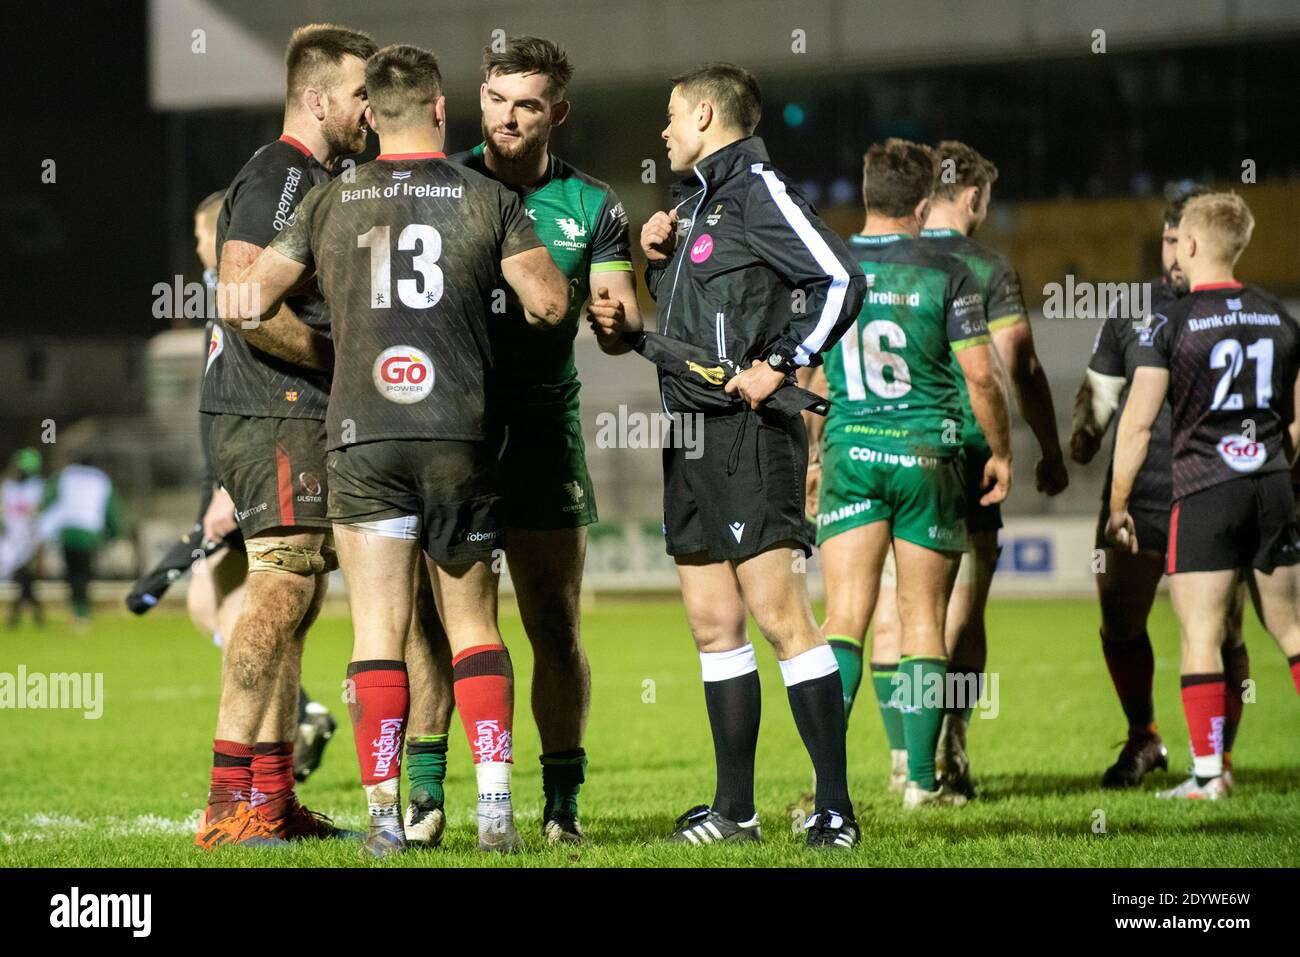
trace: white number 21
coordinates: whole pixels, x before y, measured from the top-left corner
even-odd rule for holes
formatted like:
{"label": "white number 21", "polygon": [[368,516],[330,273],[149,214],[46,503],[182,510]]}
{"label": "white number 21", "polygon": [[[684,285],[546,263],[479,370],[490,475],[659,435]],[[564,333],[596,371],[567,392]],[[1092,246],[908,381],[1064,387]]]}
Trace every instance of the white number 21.
{"label": "white number 21", "polygon": [[1241,410],[1244,406],[1242,394],[1229,392],[1244,365],[1244,358],[1248,357],[1256,362],[1255,380],[1256,408],[1267,408],[1272,396],[1273,340],[1261,339],[1247,346],[1243,352],[1241,343],[1234,339],[1224,339],[1215,344],[1211,351],[1209,362],[1211,368],[1225,370],[1216,387],[1210,410]]}

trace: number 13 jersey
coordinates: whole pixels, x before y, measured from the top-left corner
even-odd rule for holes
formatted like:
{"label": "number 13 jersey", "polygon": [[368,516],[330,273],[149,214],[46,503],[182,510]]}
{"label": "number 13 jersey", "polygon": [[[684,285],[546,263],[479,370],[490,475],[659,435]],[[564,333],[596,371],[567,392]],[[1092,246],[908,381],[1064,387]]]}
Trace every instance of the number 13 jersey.
{"label": "number 13 jersey", "polygon": [[441,153],[387,154],[357,168],[350,182],[341,177],[312,191],[302,202],[292,224],[272,244],[283,255],[313,267],[330,312],[336,359],[326,422],[329,449],[385,439],[442,439],[477,441],[485,439],[485,381],[493,363],[487,324],[491,321],[524,321],[520,312],[503,308],[509,291],[499,277],[501,260],[541,245],[518,197],[499,183],[468,168],[448,162]]}
{"label": "number 13 jersey", "polygon": [[975,278],[955,256],[931,250],[905,234],[866,236],[857,234],[847,241],[868,279],[866,297],[856,319],[824,360],[831,404],[825,431],[826,446],[849,443],[899,455],[952,458],[962,450],[963,402],[950,357],[955,350],[990,342],[982,299]]}
{"label": "number 13 jersey", "polygon": [[1173,428],[1173,493],[1175,500],[1241,476],[1288,469],[1286,430],[1294,412],[1294,386],[1300,362],[1300,328],[1277,299],[1255,287],[1230,283],[1199,286],[1154,315],[1149,326],[1138,334],[1137,365],[1168,369]]}

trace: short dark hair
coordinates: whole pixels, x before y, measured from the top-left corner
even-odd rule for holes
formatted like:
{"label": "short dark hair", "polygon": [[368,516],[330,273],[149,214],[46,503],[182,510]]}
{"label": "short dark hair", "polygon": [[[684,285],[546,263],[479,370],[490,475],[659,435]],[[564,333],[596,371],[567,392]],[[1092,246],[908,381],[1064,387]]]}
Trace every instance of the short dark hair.
{"label": "short dark hair", "polygon": [[398,128],[427,114],[428,108],[442,94],[442,79],[436,56],[432,52],[410,45],[389,45],[376,52],[367,62],[365,74],[368,102],[375,116]]}
{"label": "short dark hair", "polygon": [[373,39],[366,33],[337,25],[325,23],[302,26],[294,30],[289,39],[286,51],[286,100],[292,103],[308,85],[331,86],[337,82],[336,71],[347,56],[354,56],[365,62],[376,52],[376,45]]}
{"label": "short dark hair", "polygon": [[197,218],[201,216],[216,215],[225,196],[225,190],[219,190],[211,193],[204,197],[196,206],[193,215]]}
{"label": "short dark hair", "polygon": [[1166,228],[1176,228],[1181,220],[1185,207],[1190,200],[1197,197],[1210,194],[1214,192],[1212,188],[1206,185],[1188,180],[1167,182],[1164,188],[1164,194],[1166,202],[1163,213],[1163,223]]}
{"label": "short dark hair", "polygon": [[483,66],[485,80],[493,75],[538,74],[547,76],[549,92],[560,97],[572,78],[574,70],[565,53],[555,42],[535,36],[508,37],[502,50],[498,51],[490,45],[484,49]]}
{"label": "short dark hair", "polygon": [[937,164],[935,153],[929,146],[898,138],[891,138],[882,143],[873,143],[864,155],[863,197],[868,212],[894,218],[911,215],[918,204],[933,193]]}
{"label": "short dark hair", "polygon": [[941,141],[935,151],[938,170],[934,191],[936,198],[947,200],[955,200],[961,191],[972,186],[977,188],[980,195],[987,195],[993,183],[997,181],[999,173],[995,164],[964,143],[953,140]]}
{"label": "short dark hair", "polygon": [[712,63],[674,75],[671,79],[672,85],[680,90],[682,97],[693,105],[707,99],[717,112],[721,122],[750,136],[760,122],[762,111],[762,99],[758,81],[748,70],[730,63]]}

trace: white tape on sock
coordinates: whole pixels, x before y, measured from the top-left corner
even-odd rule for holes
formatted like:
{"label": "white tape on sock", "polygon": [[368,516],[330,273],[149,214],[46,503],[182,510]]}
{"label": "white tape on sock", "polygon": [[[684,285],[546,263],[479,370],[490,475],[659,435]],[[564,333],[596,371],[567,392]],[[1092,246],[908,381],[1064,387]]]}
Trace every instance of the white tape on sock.
{"label": "white tape on sock", "polygon": [[788,660],[779,661],[784,682],[787,687],[838,672],[838,665],[832,649],[828,644],[821,644]]}
{"label": "white tape on sock", "polygon": [[727,652],[700,653],[702,675],[704,682],[714,682],[723,681],[742,676],[757,670],[757,664],[752,643],[747,643],[741,647]]}

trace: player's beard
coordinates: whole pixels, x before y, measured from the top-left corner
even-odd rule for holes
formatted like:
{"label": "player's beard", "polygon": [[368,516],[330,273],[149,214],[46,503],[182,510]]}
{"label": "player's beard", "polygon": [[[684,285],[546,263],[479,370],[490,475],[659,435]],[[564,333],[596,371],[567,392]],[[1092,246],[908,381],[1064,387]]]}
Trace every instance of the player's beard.
{"label": "player's beard", "polygon": [[1190,289],[1190,285],[1187,280],[1185,275],[1181,275],[1176,279],[1171,272],[1166,272],[1163,277],[1168,290],[1176,296],[1182,296],[1187,294]]}
{"label": "player's beard", "polygon": [[368,129],[362,119],[351,123],[344,117],[332,119],[328,118],[322,123],[321,130],[332,155],[339,156],[355,154],[361,152],[365,147]]}
{"label": "player's beard", "polygon": [[525,165],[534,160],[548,148],[549,129],[529,134],[520,131],[520,136],[512,145],[504,148],[491,137],[489,128],[485,121],[481,121],[481,131],[486,149],[491,151],[497,158],[511,164]]}

